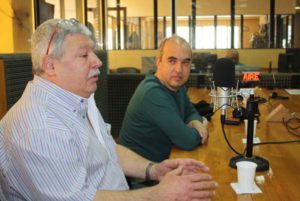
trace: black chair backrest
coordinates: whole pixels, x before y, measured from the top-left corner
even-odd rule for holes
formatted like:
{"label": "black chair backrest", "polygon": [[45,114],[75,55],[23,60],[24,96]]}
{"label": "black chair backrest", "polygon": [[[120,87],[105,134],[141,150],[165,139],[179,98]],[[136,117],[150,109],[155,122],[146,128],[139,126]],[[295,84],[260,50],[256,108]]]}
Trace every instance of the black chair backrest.
{"label": "black chair backrest", "polygon": [[137,68],[133,67],[121,67],[117,68],[116,72],[119,73],[139,73],[139,70]]}
{"label": "black chair backrest", "polygon": [[21,96],[28,82],[28,81],[32,80],[33,76],[32,71],[32,66],[31,57],[30,53],[26,53],[22,54],[2,54],[0,55],[0,59],[2,59],[4,63],[5,79],[6,83],[7,109],[11,108],[15,103]]}

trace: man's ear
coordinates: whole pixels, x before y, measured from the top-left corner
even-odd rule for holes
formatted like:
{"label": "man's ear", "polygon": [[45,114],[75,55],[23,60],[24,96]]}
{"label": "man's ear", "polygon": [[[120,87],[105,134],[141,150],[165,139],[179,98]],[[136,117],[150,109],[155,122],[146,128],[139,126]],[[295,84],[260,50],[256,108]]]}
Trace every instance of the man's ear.
{"label": "man's ear", "polygon": [[161,58],[157,56],[156,55],[156,60],[155,61],[157,69],[160,65],[161,63]]}
{"label": "man's ear", "polygon": [[48,55],[46,55],[43,57],[42,68],[45,74],[49,75],[53,75],[55,74],[54,61],[52,57]]}

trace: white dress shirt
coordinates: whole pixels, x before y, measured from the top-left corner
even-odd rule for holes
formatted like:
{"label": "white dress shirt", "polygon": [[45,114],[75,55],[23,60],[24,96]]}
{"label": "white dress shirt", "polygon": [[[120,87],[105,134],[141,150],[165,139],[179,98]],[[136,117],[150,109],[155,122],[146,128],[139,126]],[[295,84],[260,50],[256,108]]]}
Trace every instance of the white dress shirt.
{"label": "white dress shirt", "polygon": [[8,200],[82,200],[92,200],[97,190],[128,190],[128,186],[124,175],[118,162],[115,150],[115,143],[110,133],[110,125],[105,123],[95,104],[94,97],[87,99],[80,97],[61,88],[37,76],[35,76],[33,81],[29,82],[21,98],[10,110],[0,122],[0,182],[2,189],[2,196],[5,195]]}

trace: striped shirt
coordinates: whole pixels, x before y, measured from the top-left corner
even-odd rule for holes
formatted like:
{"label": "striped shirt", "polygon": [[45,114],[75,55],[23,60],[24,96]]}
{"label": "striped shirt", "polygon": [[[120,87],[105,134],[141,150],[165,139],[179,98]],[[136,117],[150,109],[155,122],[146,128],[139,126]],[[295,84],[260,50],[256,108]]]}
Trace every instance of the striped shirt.
{"label": "striped shirt", "polygon": [[101,138],[105,145],[102,144],[93,128],[89,122],[87,115],[88,105],[89,101],[65,90],[52,83],[45,80],[40,77],[35,76],[33,81],[29,82],[21,98],[10,110],[0,122],[0,182],[2,190],[1,194],[10,200],[92,200],[95,195],[97,190],[128,190],[128,186],[126,180],[117,160],[117,156],[115,150],[115,143],[110,133],[110,125],[105,123],[101,117],[98,122],[101,127]]}

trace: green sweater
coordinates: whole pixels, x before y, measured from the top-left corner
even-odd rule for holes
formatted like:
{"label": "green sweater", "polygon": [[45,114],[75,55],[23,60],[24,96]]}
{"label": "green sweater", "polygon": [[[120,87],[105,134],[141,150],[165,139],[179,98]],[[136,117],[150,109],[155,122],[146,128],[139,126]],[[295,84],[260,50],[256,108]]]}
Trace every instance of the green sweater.
{"label": "green sweater", "polygon": [[168,158],[173,145],[185,150],[191,150],[201,143],[201,138],[196,129],[187,127],[187,123],[194,119],[202,121],[202,118],[190,102],[186,93],[186,88],[183,86],[176,92],[171,91],[163,85],[154,74],[153,72],[150,72],[143,81],[139,84],[128,105],[120,133],[120,143],[146,158],[152,161],[159,162]]}

